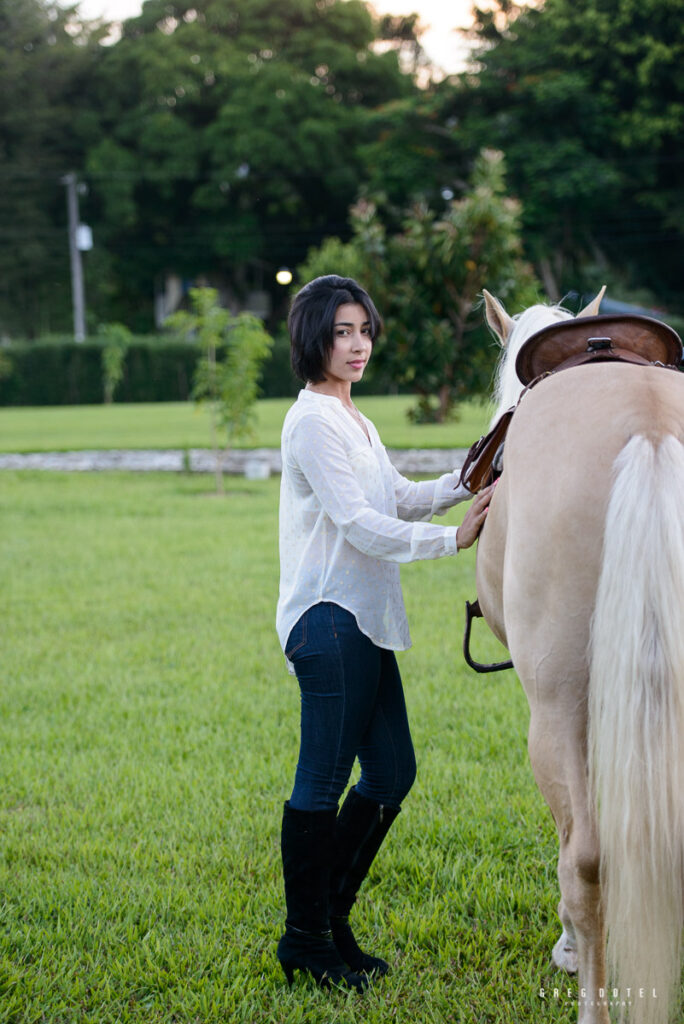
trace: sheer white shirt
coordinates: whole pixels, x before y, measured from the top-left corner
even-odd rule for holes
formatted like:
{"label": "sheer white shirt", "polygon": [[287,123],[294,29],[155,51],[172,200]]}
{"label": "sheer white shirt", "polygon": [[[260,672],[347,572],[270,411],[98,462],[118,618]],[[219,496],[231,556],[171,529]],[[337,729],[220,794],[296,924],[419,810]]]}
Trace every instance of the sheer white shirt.
{"label": "sheer white shirt", "polygon": [[372,422],[363,416],[369,437],[338,398],[303,389],[285,417],[282,433],[282,469],[279,518],[280,588],[275,626],[284,652],[291,629],[307,609],[322,601],[334,602],[354,614],[360,629],[379,647],[402,651],[411,645],[399,574],[399,563],[440,557],[457,553],[457,527],[436,525],[425,521],[473,495],[464,487],[458,487],[458,472],[446,474],[435,480],[411,483],[394,468]]}

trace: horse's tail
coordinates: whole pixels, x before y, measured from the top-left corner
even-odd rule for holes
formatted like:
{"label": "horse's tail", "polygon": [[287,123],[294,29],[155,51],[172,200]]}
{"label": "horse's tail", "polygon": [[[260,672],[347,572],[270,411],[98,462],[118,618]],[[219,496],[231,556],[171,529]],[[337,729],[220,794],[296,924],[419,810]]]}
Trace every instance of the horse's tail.
{"label": "horse's tail", "polygon": [[596,805],[600,848],[603,908],[608,932],[608,957],[613,983],[620,988],[620,1001],[632,1002],[628,1020],[637,1024],[659,1024],[668,1020],[668,1008],[678,997],[683,918],[684,868],[684,445],[670,434],[658,443],[635,435],[618,456],[606,519],[603,557],[592,629],[589,722],[590,781]]}

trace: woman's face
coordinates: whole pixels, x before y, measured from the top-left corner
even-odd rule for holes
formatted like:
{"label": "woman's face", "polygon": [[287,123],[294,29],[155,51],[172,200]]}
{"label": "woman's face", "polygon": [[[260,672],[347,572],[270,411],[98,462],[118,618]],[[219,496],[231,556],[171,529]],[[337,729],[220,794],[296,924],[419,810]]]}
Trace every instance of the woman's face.
{"label": "woman's face", "polygon": [[367,312],[361,304],[350,303],[338,306],[335,316],[333,336],[334,343],[325,368],[326,380],[333,382],[356,382],[361,380],[372,351],[371,326]]}

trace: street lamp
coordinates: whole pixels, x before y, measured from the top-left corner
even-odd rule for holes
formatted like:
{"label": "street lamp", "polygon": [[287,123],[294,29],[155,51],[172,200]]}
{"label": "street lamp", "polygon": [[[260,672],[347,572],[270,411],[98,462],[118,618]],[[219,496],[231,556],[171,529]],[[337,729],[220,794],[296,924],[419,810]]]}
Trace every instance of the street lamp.
{"label": "street lamp", "polygon": [[293,279],[293,273],[286,267],[281,267],[275,275],[278,284],[285,286],[289,285]]}

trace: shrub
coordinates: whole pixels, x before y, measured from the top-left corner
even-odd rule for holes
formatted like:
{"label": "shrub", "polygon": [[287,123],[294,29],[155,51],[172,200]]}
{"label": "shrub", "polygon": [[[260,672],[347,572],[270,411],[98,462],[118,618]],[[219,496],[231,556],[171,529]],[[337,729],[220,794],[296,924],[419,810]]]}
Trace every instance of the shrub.
{"label": "shrub", "polygon": [[[21,406],[99,404],[103,402],[103,338],[80,343],[56,338],[27,343],[13,343],[0,349],[4,371],[0,376],[0,406]],[[201,352],[195,343],[175,337],[133,336],[127,348],[114,398],[118,402],[154,402],[187,400],[191,397],[196,367]],[[287,397],[297,393],[298,387],[289,365],[289,349],[283,343],[263,364],[260,387],[263,397]]]}

